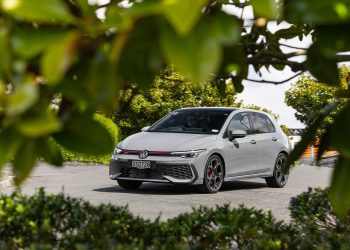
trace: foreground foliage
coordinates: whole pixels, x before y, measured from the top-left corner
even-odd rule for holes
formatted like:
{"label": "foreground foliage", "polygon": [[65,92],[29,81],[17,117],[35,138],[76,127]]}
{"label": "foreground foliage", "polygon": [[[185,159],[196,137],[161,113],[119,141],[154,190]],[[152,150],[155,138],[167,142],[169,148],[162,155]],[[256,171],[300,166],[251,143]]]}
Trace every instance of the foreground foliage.
{"label": "foreground foliage", "polygon": [[[63,160],[68,161],[76,161],[88,163],[100,163],[105,165],[109,165],[110,159],[114,149],[113,146],[110,150],[110,152],[104,155],[95,156],[93,155],[85,154],[72,151],[65,148],[52,139],[48,142],[51,144],[55,144],[58,148],[61,154],[62,154]],[[118,128],[112,120],[100,114],[97,114],[97,113],[93,115],[93,120],[94,120],[101,124],[108,132],[113,140],[114,145],[116,145],[120,140],[120,132]]]}
{"label": "foreground foliage", "polygon": [[301,194],[291,199],[289,209],[291,213],[292,223],[307,240],[306,246],[317,249],[349,249],[350,239],[350,209],[341,217],[337,216],[329,200],[329,188],[323,189],[317,188],[315,189],[309,188],[308,191]]}
{"label": "foreground foliage", "polygon": [[[114,146],[113,141],[106,129],[91,118],[96,110],[108,112],[118,105],[118,91],[133,83],[143,87],[148,87],[159,70],[166,65],[172,64],[189,79],[195,82],[204,82],[210,78],[224,86],[230,79],[238,92],[243,90],[242,80],[270,82],[263,79],[249,79],[249,69],[261,73],[266,68],[273,68],[280,71],[286,68],[297,76],[308,70],[318,81],[336,87],[339,96],[350,99],[350,92],[341,88],[338,73],[338,63],[349,61],[350,41],[350,37],[346,31],[350,26],[350,9],[349,0],[324,0],[320,1],[300,0],[219,0],[163,0],[131,1],[112,0],[104,4],[91,4],[86,0],[0,0],[0,167],[12,156],[16,183],[20,184],[30,173],[37,159],[41,158],[53,165],[62,165],[62,156],[58,147],[49,144],[48,139],[52,137],[67,149],[86,154],[104,155]],[[341,156],[336,166],[330,192],[332,201],[338,213],[345,213],[350,206],[350,190],[347,184],[350,174],[350,102],[346,102],[345,108],[334,118],[334,123],[326,128],[321,140],[319,156],[329,144],[340,152]],[[338,103],[332,103],[319,114],[289,158],[288,166],[297,160],[330,113],[337,108]],[[288,40],[301,40],[306,36],[311,36],[313,44],[308,48],[298,48],[288,44]],[[57,114],[50,109],[52,100],[58,95],[62,97]],[[277,30],[271,30],[271,24],[279,25]],[[252,7],[253,15],[244,14]],[[282,83],[291,79],[282,79],[274,83]],[[306,56],[304,60],[295,60],[299,56]],[[228,11],[232,6],[234,11]]]}
{"label": "foreground foliage", "polygon": [[11,196],[0,195],[0,249],[7,249],[29,248],[42,249],[128,249],[132,248],[143,249],[230,249],[234,248],[243,249],[313,249],[346,248],[350,241],[350,213],[340,219],[336,216],[328,200],[328,190],[310,190],[292,199],[290,208],[292,220],[289,224],[275,219],[271,213],[242,206],[238,208],[232,208],[228,205],[218,206],[214,208],[201,207],[175,217],[164,222],[157,220],[153,221],[142,219],[131,214],[126,207],[118,207],[107,204],[96,206],[82,200],[66,196],[62,194],[54,195],[45,193],[42,188],[33,196],[29,197],[15,191]]}

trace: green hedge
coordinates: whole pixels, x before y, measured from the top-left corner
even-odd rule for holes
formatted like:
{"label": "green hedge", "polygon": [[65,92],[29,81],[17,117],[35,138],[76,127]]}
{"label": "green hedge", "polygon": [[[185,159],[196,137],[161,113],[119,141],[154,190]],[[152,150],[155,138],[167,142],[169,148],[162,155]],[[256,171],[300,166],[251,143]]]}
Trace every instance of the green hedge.
{"label": "green hedge", "polygon": [[[7,249],[113,249],[279,249],[349,249],[349,221],[350,215],[341,219],[335,217],[332,209],[328,206],[324,211],[320,206],[328,204],[327,190],[313,190],[304,193],[293,199],[290,207],[292,219],[291,223],[277,221],[271,213],[242,206],[238,208],[232,208],[228,205],[218,206],[214,208],[201,207],[190,212],[182,214],[164,222],[159,220],[151,221],[132,215],[126,207],[119,207],[108,204],[95,206],[83,200],[66,196],[62,194],[54,195],[45,193],[41,188],[34,196],[29,197],[15,191],[11,196],[0,195],[0,249]],[[319,215],[321,209],[326,216],[332,216],[329,226],[324,227],[322,222],[325,217]]]}
{"label": "green hedge", "polygon": [[[78,153],[68,150],[62,146],[60,145],[52,139],[50,143],[56,143],[61,151],[64,160],[67,161],[76,161],[90,163],[101,163],[105,165],[109,165],[109,162],[114,149],[115,148],[111,148],[111,152],[108,154],[100,156],[95,156],[84,154]],[[110,119],[100,114],[95,113],[97,114],[94,114],[94,119],[99,122],[108,130],[110,134],[113,139],[115,145],[119,142],[120,138],[120,132],[116,124]]]}
{"label": "green hedge", "polygon": [[315,189],[309,188],[308,191],[301,194],[291,199],[289,209],[291,213],[292,222],[293,226],[299,230],[301,234],[305,235],[308,243],[308,248],[321,249],[350,249],[350,209],[346,216],[340,217],[337,216],[328,198],[329,188],[323,189],[317,188]]}

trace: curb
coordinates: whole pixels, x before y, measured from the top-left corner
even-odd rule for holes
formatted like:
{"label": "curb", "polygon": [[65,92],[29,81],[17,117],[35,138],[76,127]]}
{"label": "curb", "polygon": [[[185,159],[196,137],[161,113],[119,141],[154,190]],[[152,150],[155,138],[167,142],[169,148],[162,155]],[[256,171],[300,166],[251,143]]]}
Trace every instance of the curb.
{"label": "curb", "polygon": [[14,187],[14,176],[8,176],[6,180],[0,182],[0,191],[10,188]]}

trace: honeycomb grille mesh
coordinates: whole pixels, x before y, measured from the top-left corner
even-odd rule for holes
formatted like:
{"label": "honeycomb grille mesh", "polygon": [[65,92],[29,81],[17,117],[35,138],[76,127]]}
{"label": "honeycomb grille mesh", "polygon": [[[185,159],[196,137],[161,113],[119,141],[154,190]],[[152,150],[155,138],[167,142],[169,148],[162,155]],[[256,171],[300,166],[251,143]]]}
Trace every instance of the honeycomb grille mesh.
{"label": "honeycomb grille mesh", "polygon": [[173,165],[157,164],[155,169],[141,169],[131,168],[128,163],[119,163],[115,163],[110,165],[110,174],[115,174],[120,173],[119,177],[132,178],[162,180],[164,180],[164,176],[168,176],[176,179],[183,180],[190,180],[194,177],[190,165]]}
{"label": "honeycomb grille mesh", "polygon": [[192,170],[191,172],[190,166],[186,165],[171,165],[164,168],[164,175],[165,175],[178,179],[186,180],[187,179],[192,179],[193,177]]}

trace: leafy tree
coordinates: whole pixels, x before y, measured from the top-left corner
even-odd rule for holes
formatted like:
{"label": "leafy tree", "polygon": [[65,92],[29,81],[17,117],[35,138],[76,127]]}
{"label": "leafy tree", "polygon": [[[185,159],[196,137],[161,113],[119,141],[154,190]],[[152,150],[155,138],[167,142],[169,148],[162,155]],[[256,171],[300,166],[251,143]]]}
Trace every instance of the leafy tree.
{"label": "leafy tree", "polygon": [[[324,128],[328,126],[334,122],[334,118],[344,107],[348,101],[346,98],[341,98],[336,95],[338,90],[336,87],[323,84],[318,82],[314,79],[312,77],[303,75],[297,82],[292,85],[290,89],[286,92],[285,101],[287,105],[292,107],[297,111],[295,115],[296,118],[308,126],[312,124],[317,117],[321,115],[324,108],[333,103],[339,102],[339,106],[323,119],[323,125],[318,130],[320,135],[325,132]],[[349,68],[343,64],[339,70],[342,90],[347,90],[348,88],[347,78],[349,74]]]}
{"label": "leafy tree", "polygon": [[[350,37],[345,31],[349,29],[350,9],[348,0],[333,1],[329,0],[318,1],[298,0],[291,1],[257,0],[199,0],[195,1],[179,0],[170,1],[164,0],[132,1],[126,6],[123,0],[114,0],[102,5],[89,5],[87,0],[35,0],[27,1],[1,0],[0,6],[0,161],[1,166],[13,154],[13,167],[18,185],[28,175],[39,157],[57,165],[61,165],[58,148],[46,146],[51,135],[66,148],[85,153],[104,154],[114,145],[107,131],[91,119],[94,110],[108,111],[117,105],[116,96],[119,90],[133,82],[145,87],[151,84],[155,74],[166,64],[174,64],[176,68],[194,82],[203,82],[212,78],[224,84],[231,79],[237,91],[243,91],[242,80],[248,78],[248,70],[250,66],[258,72],[264,67],[273,67],[280,71],[289,66],[296,76],[308,70],[318,81],[340,88],[337,63],[349,61],[349,54],[340,52],[350,52]],[[347,186],[347,181],[350,176],[350,101],[321,138],[321,145],[332,144],[341,154],[341,159],[337,164],[330,194],[338,212],[343,213],[350,204],[350,190]],[[330,112],[336,108],[335,104],[326,108],[314,122],[289,158],[289,165],[298,158]],[[291,48],[287,52],[285,40],[296,38],[301,39],[306,35],[311,35],[314,43],[308,48]],[[235,7],[242,11],[248,6],[253,6],[253,21],[242,15],[230,15],[223,8],[224,4]],[[63,96],[57,114],[49,110],[51,99],[59,93]],[[269,29],[269,21],[287,24],[275,32]],[[306,55],[306,61],[296,61],[295,56]],[[350,94],[346,91],[337,91],[342,96],[349,98]],[[105,11],[105,18],[98,18],[96,14]],[[275,84],[284,82],[290,79],[282,79]]]}
{"label": "leafy tree", "polygon": [[155,79],[151,86],[146,89],[140,89],[136,84],[132,84],[129,88],[121,91],[119,109],[111,114],[111,115],[120,129],[122,134],[122,139],[134,133],[139,132],[141,128],[152,124],[168,113],[174,110],[185,107],[230,107],[245,108],[259,110],[272,114],[277,120],[279,116],[271,111],[256,105],[244,105],[243,100],[237,101],[236,92],[233,86],[232,82],[228,82],[222,90],[218,84],[212,81],[204,84],[198,84],[190,81],[170,66],[165,68]]}
{"label": "leafy tree", "polygon": [[215,83],[211,82],[204,84],[197,84],[190,81],[176,71],[175,72],[173,67],[167,67],[156,77],[152,85],[146,89],[141,89],[134,84],[125,90],[121,91],[120,96],[120,109],[113,114],[114,119],[121,130],[123,138],[135,132],[139,132],[142,127],[152,124],[168,113],[174,110],[185,107],[215,106],[234,107],[241,107],[243,102],[236,102],[236,92],[231,82],[226,85],[224,90],[220,91],[218,87]]}

